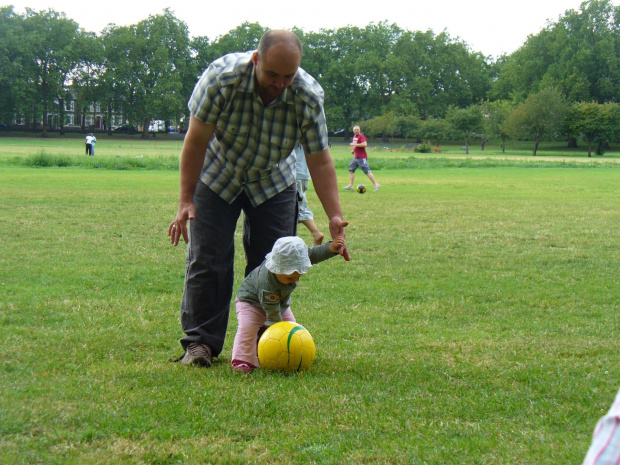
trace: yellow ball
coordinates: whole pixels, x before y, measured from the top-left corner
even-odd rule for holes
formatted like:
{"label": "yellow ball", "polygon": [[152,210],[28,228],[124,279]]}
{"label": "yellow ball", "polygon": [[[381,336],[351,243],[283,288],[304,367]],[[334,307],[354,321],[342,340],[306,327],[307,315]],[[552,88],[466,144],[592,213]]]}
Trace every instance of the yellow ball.
{"label": "yellow ball", "polygon": [[302,326],[296,323],[286,321],[282,321],[272,325],[264,332],[259,341],[258,346],[258,356],[261,367],[271,370],[294,371],[308,370],[314,362],[316,352],[314,341],[310,333]]}

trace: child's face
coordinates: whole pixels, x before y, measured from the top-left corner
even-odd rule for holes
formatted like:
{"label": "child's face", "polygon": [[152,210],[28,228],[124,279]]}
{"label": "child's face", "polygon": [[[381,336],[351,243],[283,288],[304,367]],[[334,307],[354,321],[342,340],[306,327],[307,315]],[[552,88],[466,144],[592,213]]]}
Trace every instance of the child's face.
{"label": "child's face", "polygon": [[301,275],[301,274],[297,272],[293,272],[292,274],[276,274],[276,277],[280,283],[285,284],[289,284],[296,283],[299,279]]}

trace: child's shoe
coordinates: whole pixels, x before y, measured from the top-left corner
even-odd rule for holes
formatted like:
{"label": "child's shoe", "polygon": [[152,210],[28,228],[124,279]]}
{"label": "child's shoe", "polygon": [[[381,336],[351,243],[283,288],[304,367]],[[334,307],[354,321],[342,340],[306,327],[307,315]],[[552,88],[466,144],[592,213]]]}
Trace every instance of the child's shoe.
{"label": "child's shoe", "polygon": [[252,372],[255,367],[252,365],[250,363],[238,360],[234,360],[232,363],[233,368],[237,371],[242,372]]}

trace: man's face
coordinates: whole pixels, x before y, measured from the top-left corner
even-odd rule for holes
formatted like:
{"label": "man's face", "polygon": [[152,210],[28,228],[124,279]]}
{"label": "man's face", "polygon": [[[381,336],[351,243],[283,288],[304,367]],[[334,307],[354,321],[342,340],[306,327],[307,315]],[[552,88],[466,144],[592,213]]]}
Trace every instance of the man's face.
{"label": "man's face", "polygon": [[257,83],[259,94],[265,103],[270,102],[278,96],[292,83],[300,64],[301,58],[299,51],[285,44],[273,45],[267,52],[260,56],[255,52],[252,58],[255,66]]}
{"label": "man's face", "polygon": [[354,129],[353,130],[355,135],[359,135],[360,133],[361,132],[359,127],[354,127]]}

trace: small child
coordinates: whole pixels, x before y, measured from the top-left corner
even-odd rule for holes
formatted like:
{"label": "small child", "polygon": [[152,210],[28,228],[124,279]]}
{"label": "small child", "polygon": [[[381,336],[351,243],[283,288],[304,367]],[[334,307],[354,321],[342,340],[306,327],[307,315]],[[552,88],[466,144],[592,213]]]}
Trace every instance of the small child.
{"label": "small child", "polygon": [[301,237],[291,236],[278,239],[262,264],[256,268],[243,280],[236,297],[236,310],[238,321],[238,327],[234,342],[232,356],[232,366],[239,371],[251,371],[259,366],[257,354],[257,343],[259,332],[263,326],[282,321],[296,321],[290,307],[290,295],[295,289],[300,276],[306,273],[312,265],[338,255],[338,250],[345,245],[344,239],[339,237],[326,244],[308,248]]}

